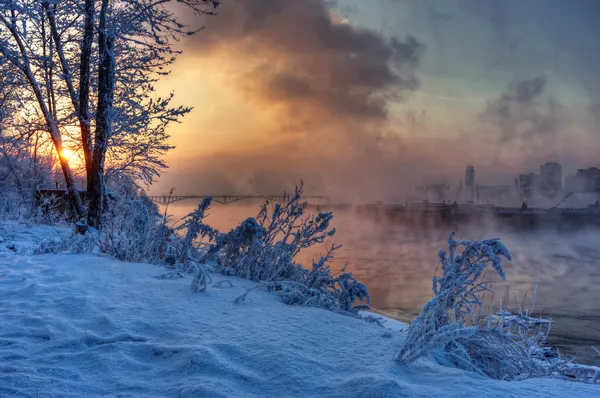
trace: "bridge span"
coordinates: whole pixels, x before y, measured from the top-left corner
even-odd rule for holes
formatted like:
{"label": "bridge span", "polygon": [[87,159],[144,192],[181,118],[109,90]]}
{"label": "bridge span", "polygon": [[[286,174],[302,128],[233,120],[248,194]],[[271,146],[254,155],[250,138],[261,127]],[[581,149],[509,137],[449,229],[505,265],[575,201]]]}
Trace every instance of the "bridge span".
{"label": "bridge span", "polygon": [[[213,201],[225,205],[241,201],[253,199],[266,200],[282,203],[285,199],[283,195],[273,195],[257,194],[241,195],[228,194],[224,195],[171,195],[173,196],[165,195],[148,195],[149,198],[156,203],[164,205],[184,200],[193,199],[201,200],[207,197],[212,197]],[[322,200],[328,203],[331,200],[325,196],[302,196],[302,200],[306,201],[311,200]]]}

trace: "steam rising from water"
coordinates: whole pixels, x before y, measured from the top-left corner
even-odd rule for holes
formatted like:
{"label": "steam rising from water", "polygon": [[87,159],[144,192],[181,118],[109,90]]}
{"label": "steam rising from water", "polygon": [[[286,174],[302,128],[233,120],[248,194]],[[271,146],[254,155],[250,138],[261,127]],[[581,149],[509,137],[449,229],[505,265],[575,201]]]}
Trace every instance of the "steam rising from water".
{"label": "steam rising from water", "polygon": [[[560,347],[562,353],[577,352],[582,360],[600,365],[589,346],[600,344],[600,318],[597,313],[600,300],[600,266],[600,249],[597,243],[600,239],[600,231],[581,231],[576,233],[562,234],[550,231],[530,233],[499,232],[499,226],[490,223],[460,227],[456,230],[458,237],[470,240],[497,237],[501,238],[513,255],[513,262],[505,264],[507,282],[494,279],[496,303],[508,293],[510,309],[524,300],[529,306],[538,272],[540,274],[536,311],[549,315],[556,321],[551,343]],[[450,231],[446,228],[423,226],[419,228],[391,223],[382,218],[364,217],[346,212],[336,212],[332,225],[338,230],[334,238],[335,244],[343,244],[332,264],[333,269],[339,269],[348,264],[348,269],[370,289],[374,309],[405,321],[410,321],[432,295],[431,280],[439,266],[437,255],[438,249],[446,249]],[[234,227],[247,217],[258,214],[258,204],[241,205],[214,205],[207,220],[210,225],[224,232]],[[308,249],[299,255],[299,261],[308,266],[326,250],[321,246]],[[180,202],[170,205],[170,213],[180,218],[194,207],[193,203]]]}

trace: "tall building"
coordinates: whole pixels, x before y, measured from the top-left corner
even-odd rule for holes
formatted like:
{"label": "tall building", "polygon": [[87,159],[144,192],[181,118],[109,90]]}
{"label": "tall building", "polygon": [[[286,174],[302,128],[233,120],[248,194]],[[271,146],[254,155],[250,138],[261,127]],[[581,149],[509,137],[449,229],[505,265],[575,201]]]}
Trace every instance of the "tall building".
{"label": "tall building", "polygon": [[547,162],[540,167],[541,181],[541,188],[543,193],[557,193],[561,191],[563,187],[562,182],[562,164],[555,162]]}
{"label": "tall building", "polygon": [[477,184],[477,196],[478,202],[483,203],[498,205],[505,205],[511,202],[512,193],[512,189],[510,185],[493,185],[485,186]]}
{"label": "tall building", "polygon": [[475,189],[475,171],[474,166],[470,165],[469,164],[466,168],[465,173],[465,187],[466,189],[471,191]]}
{"label": "tall building", "polygon": [[533,173],[528,174],[520,174],[518,180],[519,184],[520,192],[524,197],[528,197],[540,191],[541,185],[541,176],[537,174]]}
{"label": "tall building", "polygon": [[576,176],[567,177],[567,189],[572,192],[600,192],[600,169],[593,167],[590,168],[577,170]]}

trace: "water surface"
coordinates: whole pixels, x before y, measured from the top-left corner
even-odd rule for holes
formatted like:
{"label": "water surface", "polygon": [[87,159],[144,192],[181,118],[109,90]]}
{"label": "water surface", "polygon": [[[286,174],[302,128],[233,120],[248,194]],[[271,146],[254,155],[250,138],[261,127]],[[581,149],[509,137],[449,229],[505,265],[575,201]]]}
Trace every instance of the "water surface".
{"label": "water surface", "polygon": [[[505,264],[506,282],[492,278],[497,299],[509,297],[509,307],[531,302],[537,277],[539,277],[535,310],[548,315],[555,321],[550,343],[563,353],[577,354],[580,361],[600,365],[600,360],[589,346],[600,346],[600,230],[562,233],[548,231],[523,233],[502,232],[494,225],[474,225],[467,227],[463,226],[456,230],[460,238],[473,239],[500,237],[511,251],[514,261]],[[335,213],[333,225],[338,231],[330,243],[343,244],[332,261],[332,269],[336,270],[348,264],[348,270],[369,288],[372,299],[372,307],[383,314],[408,322],[419,312],[424,303],[432,297],[432,279],[439,265],[437,254],[440,249],[445,249],[450,230],[438,227],[416,228],[358,215],[348,211]],[[227,205],[213,204],[206,222],[224,233],[250,216],[256,216],[259,210],[259,202]],[[175,221],[198,206],[196,201],[184,201],[170,204],[169,211]],[[320,244],[299,254],[299,261],[307,266],[327,250]]]}

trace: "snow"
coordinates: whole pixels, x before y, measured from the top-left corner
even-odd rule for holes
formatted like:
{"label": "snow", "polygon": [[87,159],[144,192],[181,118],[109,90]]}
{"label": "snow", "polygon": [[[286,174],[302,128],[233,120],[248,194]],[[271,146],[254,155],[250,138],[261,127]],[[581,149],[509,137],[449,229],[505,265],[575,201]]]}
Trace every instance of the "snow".
{"label": "snow", "polygon": [[[32,255],[33,250],[43,239],[69,233],[61,228],[7,224],[0,226],[0,335],[0,397],[62,397],[300,397],[308,396],[341,397],[445,397],[600,396],[599,386],[554,379],[533,379],[517,382],[505,382],[486,379],[471,373],[439,365],[430,359],[420,360],[410,366],[399,365],[391,359],[403,341],[405,324],[374,314],[365,314],[386,320],[383,326],[320,309],[284,305],[275,294],[255,290],[239,305],[233,300],[255,284],[238,278],[213,275],[213,284],[226,279],[233,285],[210,286],[205,293],[192,293],[189,287],[192,278],[168,280],[155,279],[165,270],[157,266],[119,262],[101,254],[52,254]],[[19,250],[7,249],[14,244]]]}

